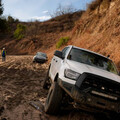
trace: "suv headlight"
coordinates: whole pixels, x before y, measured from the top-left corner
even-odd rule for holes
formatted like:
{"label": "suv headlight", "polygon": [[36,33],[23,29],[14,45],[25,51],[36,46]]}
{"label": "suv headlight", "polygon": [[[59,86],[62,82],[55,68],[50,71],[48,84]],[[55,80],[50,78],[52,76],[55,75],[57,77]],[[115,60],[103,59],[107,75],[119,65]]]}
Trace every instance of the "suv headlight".
{"label": "suv headlight", "polygon": [[77,80],[77,79],[80,75],[80,74],[76,72],[69,69],[65,69],[64,74],[65,77],[73,80]]}

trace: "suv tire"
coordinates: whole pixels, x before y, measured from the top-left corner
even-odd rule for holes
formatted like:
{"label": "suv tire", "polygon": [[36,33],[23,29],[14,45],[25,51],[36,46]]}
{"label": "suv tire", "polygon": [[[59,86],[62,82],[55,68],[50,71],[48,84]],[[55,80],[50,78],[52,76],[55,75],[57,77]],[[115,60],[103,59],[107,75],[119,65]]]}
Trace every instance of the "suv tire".
{"label": "suv tire", "polygon": [[50,85],[50,83],[49,72],[49,68],[46,75],[46,76],[43,83],[43,87],[44,89],[48,89]]}
{"label": "suv tire", "polygon": [[54,82],[51,86],[48,93],[45,104],[44,109],[47,114],[57,114],[59,112],[61,103],[62,101],[63,91],[60,86],[59,86],[57,82]]}

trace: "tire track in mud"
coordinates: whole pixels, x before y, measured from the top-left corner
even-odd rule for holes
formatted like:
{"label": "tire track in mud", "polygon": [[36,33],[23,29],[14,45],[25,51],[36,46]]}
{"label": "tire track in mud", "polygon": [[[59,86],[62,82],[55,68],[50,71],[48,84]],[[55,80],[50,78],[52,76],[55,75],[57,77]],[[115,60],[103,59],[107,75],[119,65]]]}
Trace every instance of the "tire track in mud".
{"label": "tire track in mud", "polygon": [[8,60],[4,63],[0,62],[0,108],[3,107],[6,109],[2,112],[1,111],[0,119],[5,118],[8,120],[18,120],[96,120],[93,115],[87,114],[78,110],[73,109],[69,110],[63,110],[56,116],[46,115],[43,110],[43,106],[38,110],[35,109],[29,105],[30,100],[31,101],[35,101],[39,100],[44,104],[45,99],[47,95],[47,91],[42,88],[43,81],[46,74],[46,73],[48,66],[47,64],[41,64],[33,63],[32,60],[33,56],[8,56],[7,59]]}

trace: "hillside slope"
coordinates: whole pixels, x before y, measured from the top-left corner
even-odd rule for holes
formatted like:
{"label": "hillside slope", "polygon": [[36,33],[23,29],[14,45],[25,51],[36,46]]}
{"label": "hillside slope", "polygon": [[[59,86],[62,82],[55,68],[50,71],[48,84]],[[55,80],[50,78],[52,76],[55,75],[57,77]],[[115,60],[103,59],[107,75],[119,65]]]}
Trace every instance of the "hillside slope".
{"label": "hillside slope", "polygon": [[[77,23],[72,32],[72,41],[69,42],[69,44],[71,44],[84,48],[86,48],[99,53],[105,55],[105,56],[110,55],[110,58],[114,60],[120,71],[120,0],[108,1],[110,0],[103,0],[96,8],[95,10],[90,10],[89,8]],[[107,1],[106,4],[104,1]]]}
{"label": "hillside slope", "polygon": [[[57,40],[58,40],[62,37],[67,36],[70,31],[72,30],[75,25],[75,23],[81,16],[84,11],[78,11],[78,12],[66,14],[56,17],[44,22],[37,22],[39,21],[31,22],[24,22],[14,23],[10,24],[10,32],[5,34],[1,33],[0,34],[0,48],[6,47],[7,51],[7,54],[34,54],[38,51],[45,51],[45,50],[50,48],[51,47],[55,44],[56,44]],[[25,36],[23,39],[19,40],[15,39],[13,35],[14,35],[14,32],[17,26],[17,24],[21,24],[25,26],[26,26],[26,31]]]}

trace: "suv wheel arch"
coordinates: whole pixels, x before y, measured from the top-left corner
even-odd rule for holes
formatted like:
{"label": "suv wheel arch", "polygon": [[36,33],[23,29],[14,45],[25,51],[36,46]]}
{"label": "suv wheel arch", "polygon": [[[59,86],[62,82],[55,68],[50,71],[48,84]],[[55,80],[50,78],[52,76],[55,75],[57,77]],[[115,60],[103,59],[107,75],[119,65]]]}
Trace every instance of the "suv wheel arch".
{"label": "suv wheel arch", "polygon": [[54,82],[57,82],[59,74],[57,73],[54,79]]}

